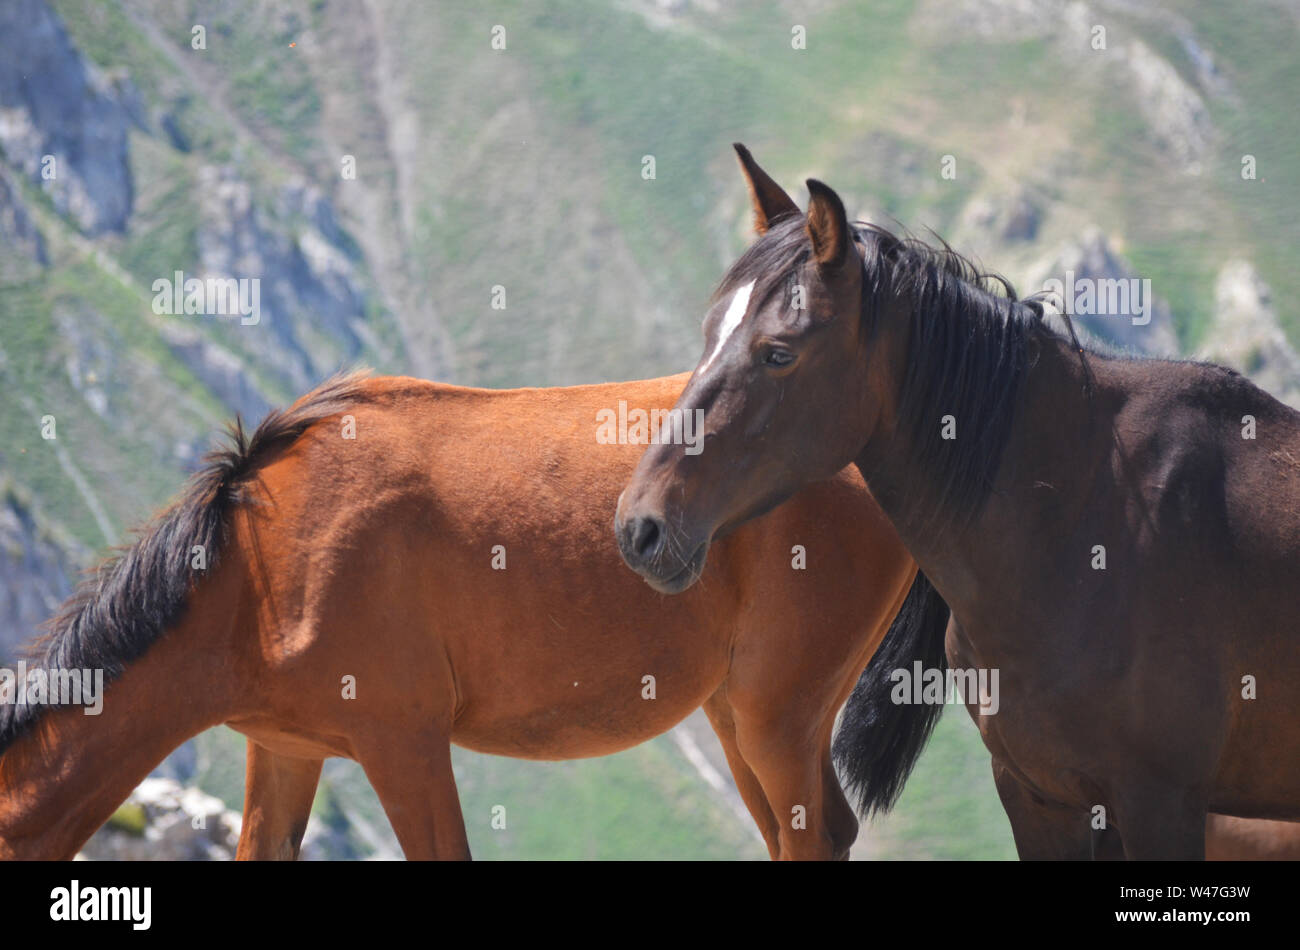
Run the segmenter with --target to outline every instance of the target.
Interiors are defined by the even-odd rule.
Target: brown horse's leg
[[[297,860],[324,761],[278,755],[249,738],[247,742],[246,782],[242,825],[237,854],[237,860]]]
[[[733,658],[724,692],[736,753],[758,783],[775,827],[776,848],[764,832],[774,858],[782,860],[826,860],[846,858],[859,829],[857,819],[844,794],[832,762],[830,747],[836,714],[850,692],[869,656],[863,654],[847,661],[828,649],[823,663],[791,664],[788,659],[795,644],[780,639],[790,628],[778,626],[775,631],[750,631],[755,637],[767,633],[758,648],[743,643]]]
[[[832,841],[832,859],[845,861],[849,859],[850,848],[858,837],[859,823],[856,814],[845,796],[833,763],[829,739],[833,726],[833,719],[828,728],[822,758],[823,815]]]
[[[994,757],[992,763],[995,785],[1011,825],[1018,855],[1021,860],[1091,860],[1094,855],[1093,834],[1088,813],[1051,806],[1035,799],[1033,794]]]
[[[381,802],[407,860],[469,860],[470,853],[450,756],[450,741],[444,733],[416,732],[403,735],[399,743],[391,733],[368,737],[369,741],[354,740],[359,761]]]
[[[724,684],[705,702],[703,708],[722,746],[739,792],[756,823],[772,858],[776,859],[779,853],[778,828],[776,818],[759,782],[753,771],[741,756],[737,745],[735,724],[727,698]]]

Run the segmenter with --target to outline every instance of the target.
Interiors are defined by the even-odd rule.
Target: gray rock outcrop
[[[234,860],[242,819],[218,799],[195,788],[187,788],[170,779],[153,777],[141,783],[109,822],[86,843],[78,857],[87,860]]]
[[[1246,375],[1277,398],[1295,407],[1300,407],[1300,358],[1289,342],[1278,321],[1271,291],[1250,263],[1244,260],[1232,260],[1221,268],[1215,284],[1215,313],[1211,324],[1198,350],[1198,357],[1230,366]]]

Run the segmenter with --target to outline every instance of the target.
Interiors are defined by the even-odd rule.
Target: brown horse
[[[751,190],[771,229],[729,270],[706,321],[707,352],[676,405],[684,412],[704,412],[706,451],[690,458],[666,445],[649,446],[620,502],[615,532],[626,561],[661,590],[685,590],[702,574],[711,542],[815,480],[855,463],[927,578],[953,612],[946,653],[954,668],[1000,672],[998,713],[977,717],[1022,857],[1052,857],[1205,858],[1207,811],[1253,818],[1300,820],[1300,645],[1294,628],[1300,601],[1300,416],[1235,373],[1217,366],[1101,356],[1045,325],[1043,304],[989,292],[982,274],[952,251],[849,223],[839,196],[813,179],[807,216],[768,178],[750,170]],[[856,755],[872,743],[869,718],[852,715],[865,690],[855,690],[836,751],[853,784],[864,782]]]
[[[70,707],[0,705],[0,856],[70,858],[146,774],[185,738],[224,722],[250,738],[241,858],[293,857],[298,850],[324,757],[347,756],[362,764],[408,858],[467,858],[468,847],[449,757],[450,743],[498,755],[560,760],[616,752],[666,731],[702,704],[721,741],[738,787],[774,858],[843,858],[858,829],[833,769],[830,748],[833,719],[909,592],[917,569],[855,471],[840,472],[721,545],[695,593],[675,599],[654,592],[621,565],[609,528],[616,501],[640,454],[638,410],[666,410],[679,395],[686,377],[548,390],[482,391],[407,379],[350,376],[327,383],[214,458],[130,549],[102,566],[55,618],[40,664],[51,670],[104,669],[110,682],[98,717]],[[600,444],[622,402],[633,431],[626,444]],[[890,754],[916,757],[905,736]]]

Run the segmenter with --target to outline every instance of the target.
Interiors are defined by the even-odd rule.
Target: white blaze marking
[[[746,313],[751,292],[754,285],[754,280],[736,291],[731,300],[720,327],[718,341],[714,349],[699,371],[703,373],[716,358],[728,339],[740,325]]]

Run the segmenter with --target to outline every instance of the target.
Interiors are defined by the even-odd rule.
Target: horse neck
[[[918,564],[960,618],[962,602],[990,594],[1001,583],[1014,583],[1019,571],[1008,569],[1011,557],[1030,556],[1031,546],[1018,546],[1015,539],[1032,531],[1031,514],[1020,507],[1026,485],[1050,485],[1061,491],[1092,477],[1092,470],[1081,467],[1081,459],[1104,459],[1105,452],[1095,451],[1109,436],[1109,395],[1091,390],[1097,383],[1098,360],[1090,355],[1088,372],[1069,342],[1043,329],[1034,331],[1029,365],[995,480],[995,489],[972,520],[962,523],[930,520],[921,513],[944,511],[944,500],[934,488],[936,478],[917,457],[903,428],[886,419],[879,429],[888,436],[865,447],[856,461],[873,493]]]
[[[105,687],[100,714],[88,716],[82,706],[50,707],[0,754],[0,859],[70,859],[160,761],[188,738],[225,720],[229,711],[226,681],[231,666],[228,651],[198,628],[210,611],[190,609],[187,617]]]

